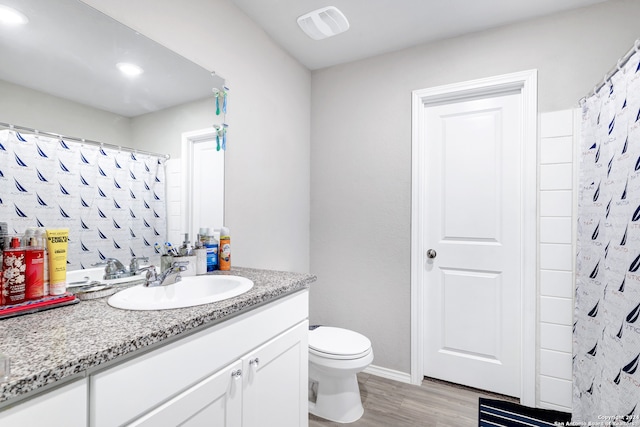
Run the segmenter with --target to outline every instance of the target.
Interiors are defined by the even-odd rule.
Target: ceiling
[[[313,70],[360,59],[428,42],[457,36],[602,2],[606,0],[269,0],[231,0],[280,45],[309,69]],[[334,6],[341,10],[350,22],[350,29],[331,38],[315,41],[304,34],[297,25],[297,17],[309,12],[327,6]]]

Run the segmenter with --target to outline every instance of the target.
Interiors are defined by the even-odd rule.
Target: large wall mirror
[[[0,68],[0,123],[22,127],[151,153],[168,154],[173,161],[199,150],[198,143],[206,140],[206,131],[203,137],[184,137],[223,123],[224,117],[216,115],[214,88],[222,88],[225,82],[222,78],[160,45],[78,0],[0,0],[0,5],[15,9],[29,20],[25,25],[0,25],[0,54],[3,64]],[[216,180],[207,179],[206,193],[192,198],[208,200],[207,209],[213,206],[221,211],[211,215],[218,221],[211,224],[195,224],[188,206],[168,206],[169,215],[180,216],[179,231],[193,233],[196,226],[219,226],[223,216],[224,178]],[[174,185],[179,193],[191,194],[193,189],[184,186],[205,179],[191,174],[187,180],[183,174]],[[142,69],[143,73],[134,77],[125,75],[118,67],[118,63],[133,63]],[[224,152],[207,154],[218,158],[217,163],[223,167]],[[191,151],[182,149],[184,144],[191,144]]]

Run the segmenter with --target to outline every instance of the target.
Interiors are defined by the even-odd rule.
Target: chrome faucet
[[[148,257],[132,257],[130,261],[129,272],[133,275],[137,274],[142,271],[149,270],[146,268],[140,268],[139,263],[141,261],[146,262],[150,261]]]
[[[105,260],[106,264],[105,269],[105,273],[103,277],[106,280],[113,279],[117,279],[122,277],[126,277],[130,275],[126,268],[118,259],[112,258],[108,258]]]
[[[130,265],[128,269],[118,259],[112,258],[108,258],[103,262],[95,265],[105,265],[105,273],[103,277],[106,280],[115,279],[132,276],[147,269],[147,268],[140,269],[139,265],[139,261],[147,262],[149,257],[133,257],[130,262]]]
[[[149,287],[164,286],[177,283],[182,279],[180,272],[187,270],[188,261],[184,262],[175,262],[166,270],[159,275],[156,273],[155,268],[148,268],[146,275],[146,281],[144,284],[145,287]]]

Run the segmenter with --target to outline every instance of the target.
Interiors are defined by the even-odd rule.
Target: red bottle
[[[18,304],[24,302],[26,297],[26,279],[25,274],[26,270],[25,259],[25,250],[21,246],[19,237],[12,237],[8,248],[4,249],[3,254],[3,271],[2,294],[2,304],[7,305]]]
[[[30,300],[39,299],[44,296],[44,248],[41,241],[40,243],[34,231],[28,229],[25,237],[26,243],[25,257],[26,269],[25,275],[26,277],[26,299]]]

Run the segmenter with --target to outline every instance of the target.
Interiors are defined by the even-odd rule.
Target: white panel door
[[[129,425],[139,427],[145,426],[150,427],[173,427],[177,426],[190,427],[203,427],[207,426],[228,427],[240,427],[242,423],[242,361],[237,361],[193,386],[159,407]]]
[[[224,211],[224,151],[216,149],[216,142],[216,138],[194,141],[193,148],[193,160],[192,180],[193,189],[192,196],[193,228],[189,230],[191,242],[194,242],[200,227],[219,228],[224,225],[223,219]]]
[[[521,94],[513,93],[496,95],[425,107],[425,214],[423,219],[424,242],[433,252],[424,254],[424,304],[425,310],[424,375],[512,396],[520,395],[521,331],[521,223]]]

